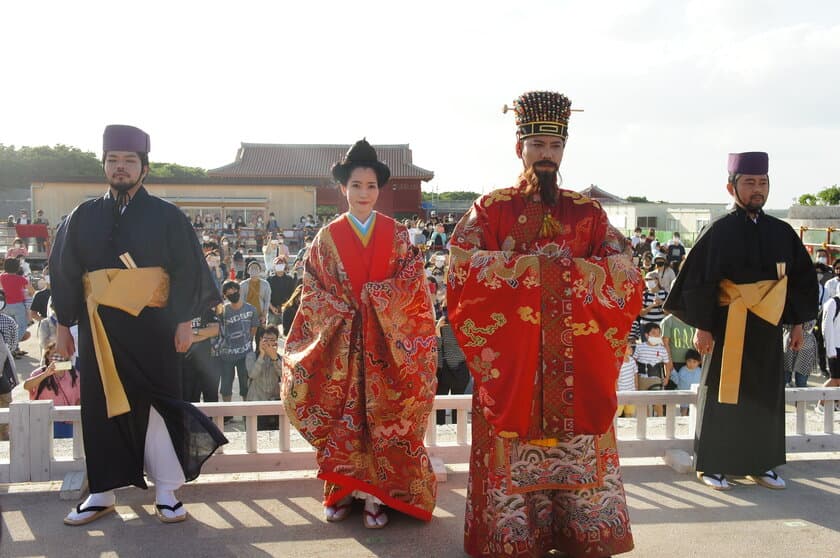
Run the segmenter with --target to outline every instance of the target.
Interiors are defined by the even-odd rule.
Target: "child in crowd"
[[[664,388],[665,372],[665,365],[670,361],[668,353],[663,344],[660,326],[655,322],[650,322],[643,325],[642,331],[647,341],[636,345],[634,356],[639,368],[639,389],[644,390]],[[662,416],[662,405],[655,405],[653,409],[653,416]]]
[[[646,324],[653,323],[659,324],[665,316],[664,311],[664,303],[669,293],[661,287],[659,275],[656,271],[650,271],[645,276],[645,283],[646,287],[643,293],[643,299],[642,308],[638,318],[643,328]]]
[[[627,343],[623,361],[620,369],[617,384],[617,391],[633,391],[638,390],[638,368],[636,362],[633,357],[636,341],[635,337],[630,337]],[[631,417],[635,416],[635,406],[626,404],[625,405],[619,404],[616,417]]]
[[[690,390],[695,385],[700,383],[702,373],[701,362],[701,356],[697,350],[690,349],[686,351],[685,360],[685,365],[678,370],[674,370],[671,374],[671,378],[676,382],[678,390]],[[688,416],[689,407],[686,405],[681,405],[680,411],[682,416]]]

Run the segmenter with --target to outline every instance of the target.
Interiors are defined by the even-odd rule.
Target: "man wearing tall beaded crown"
[[[480,197],[452,232],[447,294],[450,322],[464,351],[474,382],[471,461],[465,524],[465,550],[472,557],[541,557],[553,549],[571,556],[601,557],[628,551],[633,547],[612,422],[616,409],[616,381],[631,324],[641,306],[642,280],[631,259],[630,244],[612,227],[599,203],[558,186],[558,172],[566,143],[571,103],[563,94],[545,91],[523,93],[514,103],[517,129],[516,153],[525,167],[516,185]]]

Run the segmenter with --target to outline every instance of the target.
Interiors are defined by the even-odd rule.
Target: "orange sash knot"
[[[169,276],[162,267],[146,267],[133,269],[103,269],[86,273],[83,278],[84,287],[96,358],[98,364],[106,402],[107,413],[109,418],[127,413],[131,410],[125,391],[117,371],[111,346],[103,323],[97,311],[99,304],[121,310],[135,317],[146,307],[165,307],[168,301],[169,289]]]
[[[751,312],[771,324],[778,325],[784,309],[787,287],[787,277],[783,276],[778,280],[768,280],[745,284],[736,284],[727,279],[720,282],[719,289],[719,305],[729,307],[724,339],[718,399],[719,403],[738,404],[747,312]]]

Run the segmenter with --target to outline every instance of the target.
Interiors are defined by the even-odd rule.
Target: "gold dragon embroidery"
[[[534,256],[519,256],[512,268],[505,266],[505,262],[495,257],[492,262],[485,266],[477,278],[480,280],[485,277],[490,276],[499,278],[508,281],[519,278],[529,270],[533,269],[538,277],[539,263],[539,259]],[[537,282],[536,287],[540,284]]]
[[[506,317],[500,313],[492,313],[491,316],[493,323],[485,327],[478,327],[472,319],[466,319],[459,329],[466,336],[471,340],[465,345],[468,347],[482,347],[487,343],[487,339],[477,334],[491,335],[507,323]]]

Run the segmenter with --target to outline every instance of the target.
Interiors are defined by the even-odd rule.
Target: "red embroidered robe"
[[[553,548],[575,555],[604,556],[630,550],[632,544],[612,425],[616,407],[616,381],[630,326],[641,306],[641,279],[622,236],[610,226],[601,206],[575,192],[560,190],[556,206],[548,207],[523,194],[522,185],[481,196],[452,232],[448,293],[448,314],[475,381],[471,464],[466,517],[465,548],[472,557],[539,556]],[[560,224],[560,231],[548,238],[539,238],[546,218]]]
[[[423,441],[436,389],[436,344],[433,311],[425,280],[422,255],[410,243],[406,228],[378,212],[370,241],[365,247],[344,215],[320,230],[306,256],[301,304],[286,341],[281,395],[291,422],[316,449],[320,477],[326,481],[324,505],[333,505],[356,489],[372,495],[390,507],[423,520],[430,520],[435,505],[436,482]]]

